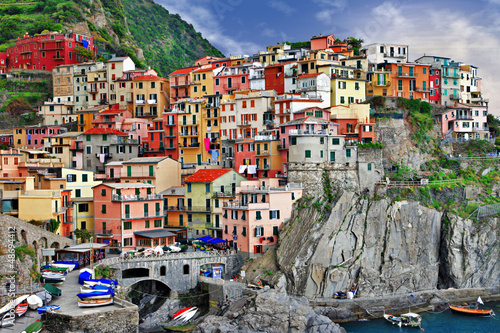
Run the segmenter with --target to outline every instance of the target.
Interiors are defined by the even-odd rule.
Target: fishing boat
[[[68,269],[67,267],[52,267],[48,266],[50,267],[45,267],[41,270],[44,272],[50,272],[63,273],[67,273]]]
[[[420,328],[421,326],[421,316],[415,313],[408,312],[410,313],[401,314],[400,316],[396,316],[388,314],[384,314],[384,318],[390,323],[394,325],[396,325],[400,327],[409,327]]]
[[[185,312],[176,318],[182,321],[184,323],[186,323],[194,317],[198,310],[197,306],[196,308],[195,306],[194,308]]]
[[[52,296],[46,289],[35,294],[38,298],[39,297],[42,303],[40,306],[41,306],[44,304],[49,304],[52,300]]]
[[[114,297],[114,293],[111,291],[103,291],[98,290],[88,293],[81,293],[77,294],[77,297],[81,300],[103,299],[108,299],[106,298]]]
[[[57,287],[50,284],[46,284],[44,287],[47,292],[54,296],[58,297],[62,295],[62,291],[58,288]]]
[[[31,324],[27,327],[26,328],[22,333],[37,333],[41,332],[42,328],[43,328],[43,324],[41,321],[37,320],[37,321]]]
[[[193,309],[194,308],[196,307],[188,307],[183,309],[182,309],[175,313],[172,317],[174,319],[175,319],[182,314],[188,311]]]
[[[56,284],[61,284],[65,282],[65,277],[55,277],[42,276],[41,279],[41,281],[45,283]]]
[[[40,307],[43,306],[43,302],[41,298],[39,296],[35,295],[32,295],[27,298],[27,300],[28,304],[31,309],[35,310]]]
[[[38,313],[41,314],[48,312],[53,312],[60,309],[60,305],[47,305],[49,306],[44,306],[37,309]]]
[[[78,306],[81,307],[97,307],[101,306],[112,305],[114,302],[112,297],[110,298],[103,299],[83,300],[79,299],[78,302]]]
[[[15,307],[15,313],[20,317],[27,312],[28,308],[28,303],[29,302],[25,301],[19,304]]]
[[[485,305],[480,297],[479,296],[477,300],[475,306],[469,305],[471,306],[457,306],[449,305],[450,308],[453,313],[476,316],[492,316],[494,313],[492,309],[480,309],[478,308],[479,304]]]
[[[10,311],[10,310],[15,308],[18,304],[22,303],[30,296],[28,295],[22,295],[24,296],[20,296],[13,300],[12,300],[0,309],[0,314]]]
[[[1,322],[1,327],[9,327],[14,325],[15,317],[16,316],[9,312],[7,312],[2,318],[0,324]]]

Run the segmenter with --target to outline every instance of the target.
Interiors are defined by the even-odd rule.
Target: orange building
[[[429,79],[429,65],[406,63],[389,63],[385,65],[386,70],[391,71],[391,84],[390,88],[391,96],[409,99],[420,99],[423,101],[429,101],[430,90]]]

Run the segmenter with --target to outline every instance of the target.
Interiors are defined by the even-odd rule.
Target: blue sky
[[[231,55],[252,54],[278,42],[289,41],[307,41],[314,35],[331,34],[342,39],[350,36],[364,39],[365,43],[382,42],[409,44],[410,61],[424,54],[445,56],[479,67],[479,74],[483,79],[483,96],[490,99],[490,112],[500,115],[500,97],[495,97],[495,92],[500,89],[500,67],[498,63],[500,56],[500,0],[479,0],[475,1],[455,0],[438,1],[422,0],[417,2],[405,0],[374,1],[360,0],[318,0],[300,1],[270,0],[266,1],[256,0],[251,1],[235,0],[154,0],[172,13],[177,13],[227,56]]]

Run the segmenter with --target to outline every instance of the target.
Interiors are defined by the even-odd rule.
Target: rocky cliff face
[[[254,333],[258,332],[279,333],[299,332],[310,333],[345,333],[345,330],[325,316],[316,314],[310,306],[308,300],[303,297],[290,297],[285,294],[279,293],[272,290],[268,290],[256,296],[246,298],[235,302],[224,316],[209,316],[193,331],[197,333],[226,333],[233,332]]]
[[[388,199],[374,201],[348,193],[341,196],[332,206],[330,215],[326,218],[321,209],[311,207],[296,210],[292,219],[282,227],[277,255],[278,266],[284,274],[278,284],[292,294],[313,297],[332,297],[335,292],[349,290],[357,283],[358,296],[378,296],[390,294],[408,293],[440,287],[482,287],[500,284],[499,245],[498,220],[484,221],[480,228],[475,228],[476,232],[471,232],[472,222],[455,217],[450,218],[435,210],[422,206],[416,201],[392,201]]]

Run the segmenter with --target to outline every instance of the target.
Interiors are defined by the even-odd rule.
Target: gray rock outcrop
[[[348,291],[356,285],[359,296],[369,297],[398,294],[406,294],[418,291],[437,289],[439,279],[442,287],[484,287],[500,285],[499,242],[499,229],[497,220],[487,220],[473,233],[472,222],[458,218],[442,219],[443,214],[434,209],[424,207],[416,201],[393,201],[386,199],[375,201],[346,192],[333,206],[328,219],[322,219],[322,210],[313,207],[296,210],[292,219],[280,230],[280,242],[277,252],[278,265],[285,277],[280,283],[290,294],[317,297],[331,298],[338,291]]]
[[[278,333],[300,332],[309,333],[345,333],[345,330],[338,325],[332,322],[328,317],[315,313],[309,305],[308,300],[304,297],[290,297],[285,294],[277,292],[274,290],[269,290],[248,298],[243,306],[235,310],[231,309],[223,316],[209,316],[193,331],[199,333],[213,333],[218,332],[222,333],[229,332],[255,333],[259,332]]]

